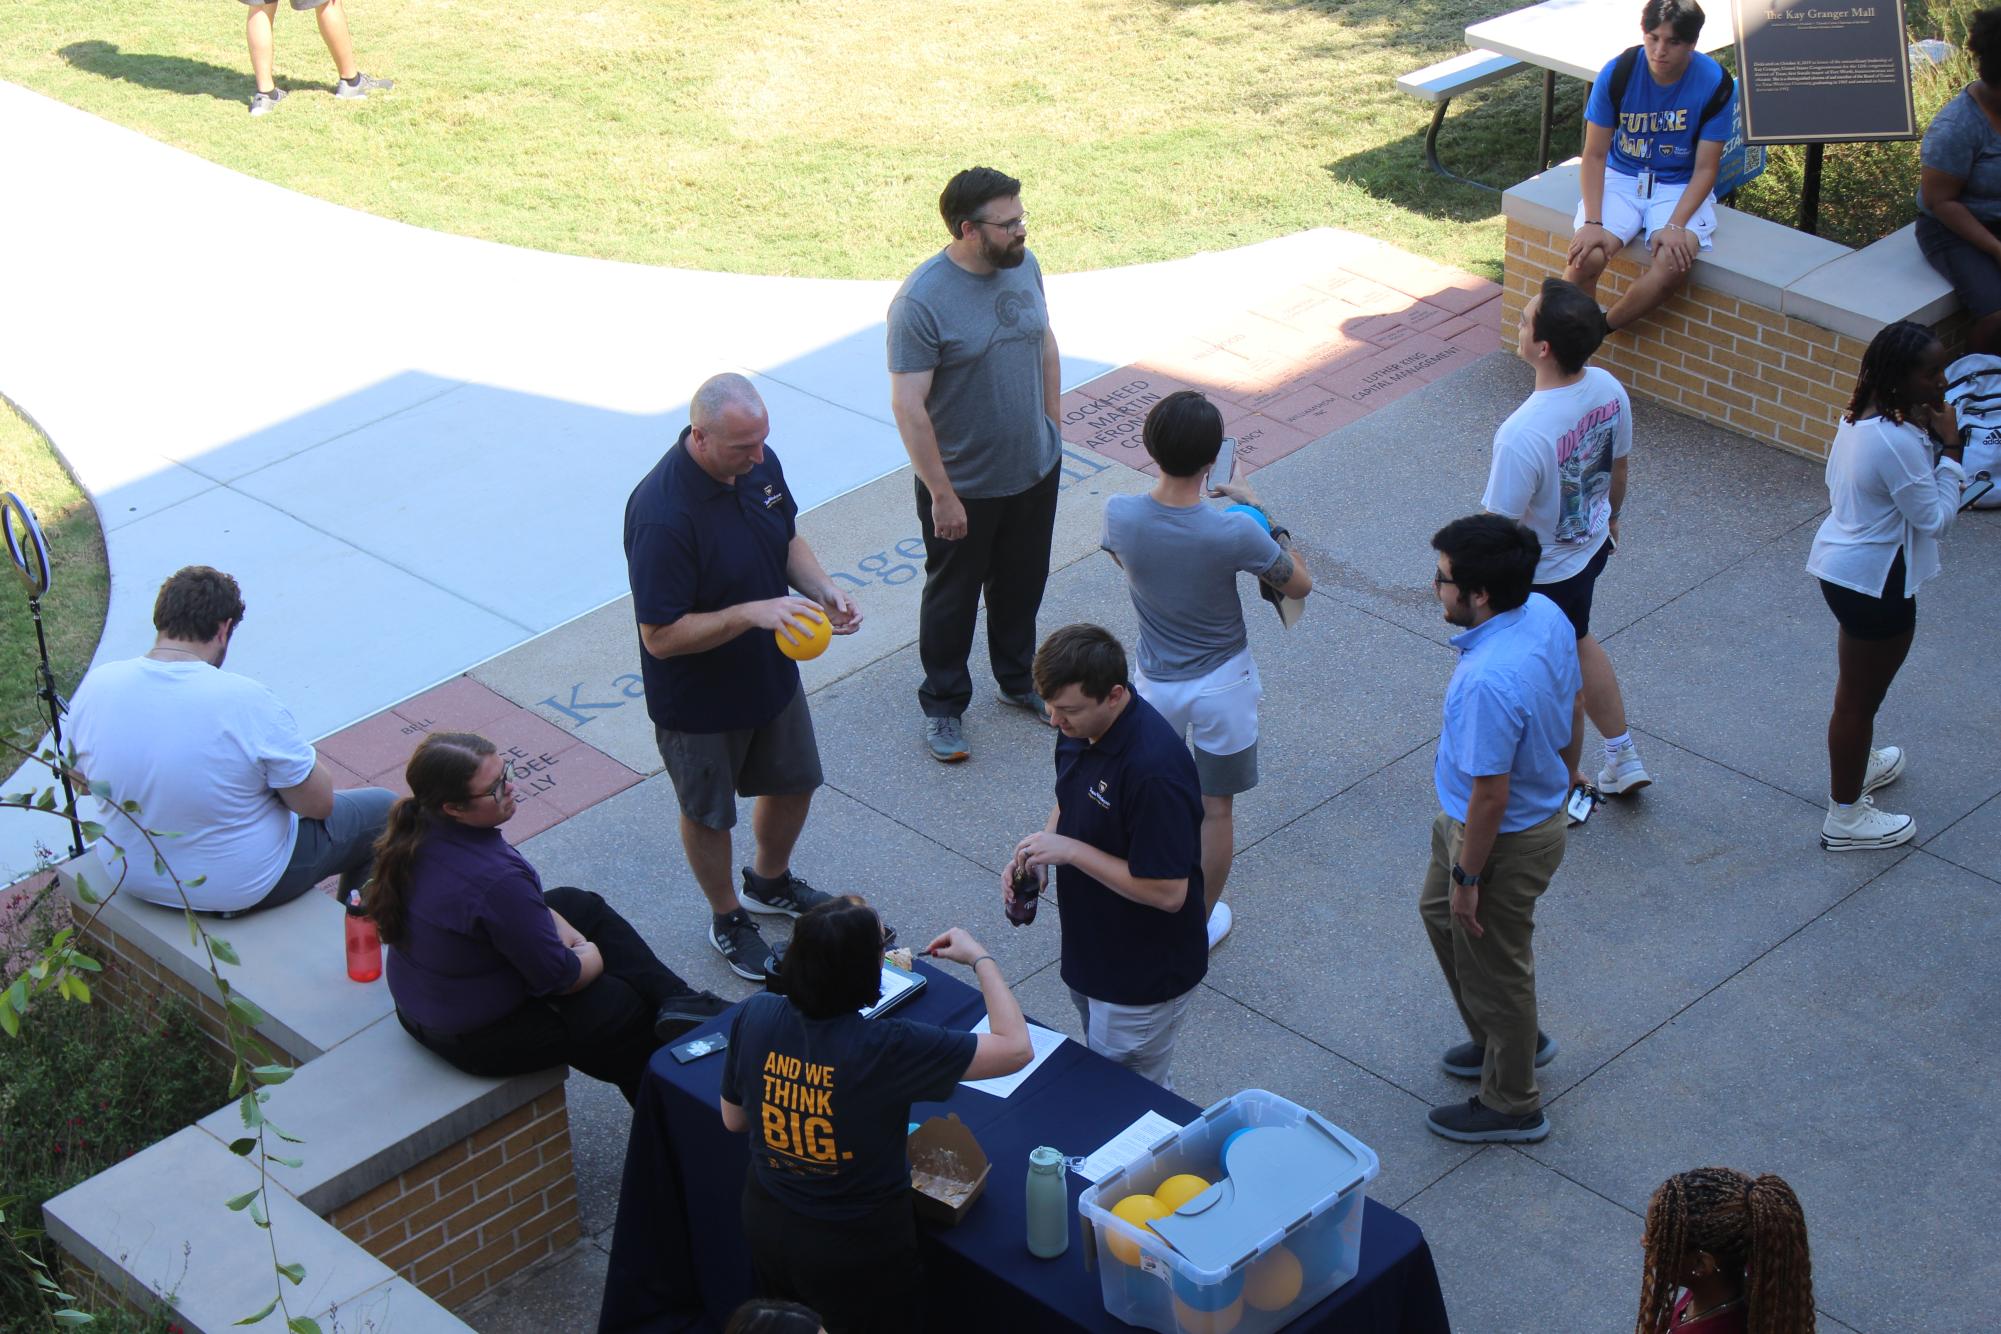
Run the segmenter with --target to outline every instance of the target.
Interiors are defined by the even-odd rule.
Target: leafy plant
[[[17,740],[0,740],[0,753],[10,752],[41,765],[55,780],[67,775],[79,790],[87,790],[113,812],[114,828],[68,816],[59,806],[54,783],[38,792],[24,791],[0,797],[0,805],[35,811],[71,823],[86,842],[98,841],[102,860],[117,877],[104,893],[81,872],[76,875],[76,896],[92,911],[83,924],[84,933],[122,888],[131,855],[150,856],[155,873],[170,880],[179,896],[191,940],[200,950],[216,992],[224,1001],[224,1042],[230,1054],[229,1096],[235,1098],[246,1133],[230,1143],[230,1151],[256,1161],[258,1186],[223,1202],[230,1211],[245,1212],[270,1242],[274,1297],[264,1308],[235,1323],[252,1326],[277,1311],[291,1334],[323,1334],[311,1317],[290,1315],[284,1286],[303,1283],[305,1266],[280,1260],[268,1213],[270,1164],[298,1167],[301,1161],[273,1150],[271,1137],[293,1145],[302,1142],[263,1115],[270,1089],[294,1074],[254,1033],[266,1016],[220,974],[220,963],[241,963],[228,940],[210,933],[187,899],[187,890],[201,885],[205,876],[183,882],[165,857],[163,845],[178,835],[146,826],[137,802],[116,802],[107,783],[89,781],[73,751],[64,756],[47,747],[30,749]],[[101,971],[101,964],[77,948],[78,927],[62,926],[0,992],[0,1031],[18,1041],[39,1003],[49,999],[88,1006],[93,996],[88,977]],[[68,1323],[86,1323],[91,1317],[74,1311]]]

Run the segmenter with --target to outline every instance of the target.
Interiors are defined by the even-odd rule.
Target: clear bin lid
[[[1264,1242],[1367,1178],[1366,1161],[1315,1117],[1294,1125],[1253,1128],[1237,1137],[1228,1147],[1225,1177],[1172,1215],[1153,1220],[1149,1226],[1198,1270],[1221,1271],[1255,1252]]]

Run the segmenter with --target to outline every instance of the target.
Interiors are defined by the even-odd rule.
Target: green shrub
[[[84,1004],[46,1000],[25,1019],[18,1038],[0,1038],[0,1194],[20,1200],[7,1210],[8,1224],[39,1232],[42,1203],[210,1112],[224,1101],[227,1072],[217,1061],[214,1047],[184,1005],[168,1004],[155,1020],[136,1017],[99,1003]],[[47,1307],[25,1262],[10,1247],[0,1264],[0,1329],[25,1330],[48,1326]],[[158,1322],[108,1314],[95,1324],[99,1329],[142,1330],[166,1327]],[[25,1243],[53,1270],[57,1264],[52,1243],[31,1234]],[[30,934],[44,938],[55,928],[45,919]]]

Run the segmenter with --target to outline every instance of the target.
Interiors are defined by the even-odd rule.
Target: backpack
[[[1622,108],[1623,97],[1642,52],[1642,46],[1633,46],[1624,51],[1615,61],[1610,78],[1610,97],[1615,118]],[[1702,111],[1695,125],[1695,132],[1698,139],[1702,128],[1726,106],[1734,92],[1734,80],[1730,72],[1719,65],[1721,81]]]

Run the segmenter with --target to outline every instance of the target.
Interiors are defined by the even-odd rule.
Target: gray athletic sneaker
[[[354,82],[350,83],[345,80],[337,80],[334,95],[337,99],[348,100],[364,98],[371,91],[388,91],[394,87],[394,79],[379,79],[358,71]]]
[[[774,967],[773,955],[747,912],[740,908],[728,914],[714,916],[709,934],[710,942],[737,975],[752,981],[763,981]]]
[[[966,760],[970,752],[965,744],[960,717],[927,717],[925,721],[924,736],[929,752],[933,758],[943,763],[954,763]]]
[[[274,110],[278,102],[284,99],[287,94],[284,89],[275,88],[268,92],[255,92],[249,106],[249,114],[253,117],[263,116]]]

